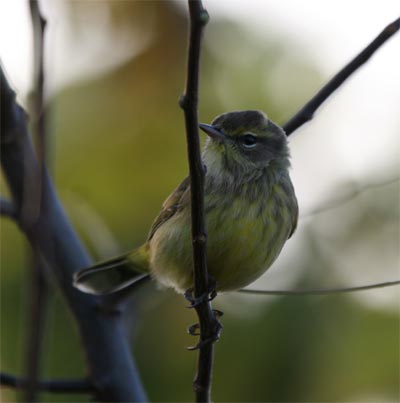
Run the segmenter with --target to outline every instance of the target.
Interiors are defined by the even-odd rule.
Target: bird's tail
[[[145,278],[149,277],[148,258],[148,251],[145,245],[130,253],[105,261],[75,273],[74,278],[74,286],[83,292],[93,294],[101,295],[113,293],[132,285]]]

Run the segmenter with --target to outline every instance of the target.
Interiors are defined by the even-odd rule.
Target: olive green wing
[[[186,177],[181,183],[170,195],[163,204],[161,211],[153,223],[148,236],[148,241],[150,241],[154,235],[158,228],[171,218],[174,214],[182,208],[182,206],[187,204],[189,200],[190,184],[190,178]]]
[[[296,230],[298,221],[299,211],[298,203],[293,185],[288,175],[286,177],[284,176],[282,181],[280,184],[282,188],[285,195],[284,199],[279,203],[283,203],[281,207],[285,209],[288,216],[288,223],[290,227],[288,234],[288,239],[292,237],[292,236]]]
[[[299,209],[297,199],[295,195],[294,189],[292,184],[290,183],[291,188],[292,192],[291,191],[292,198],[291,196],[291,201],[289,204],[290,213],[292,218],[292,228],[290,233],[288,239],[293,235],[297,228],[299,213]]]
[[[290,233],[288,239],[291,238],[295,231],[296,231],[298,222],[298,213],[299,213],[297,204],[297,202],[293,208],[292,215],[292,228]]]

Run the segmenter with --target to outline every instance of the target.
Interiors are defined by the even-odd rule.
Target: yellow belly
[[[223,200],[222,204],[216,203],[216,207],[210,209],[206,215],[207,241],[207,258],[208,270],[217,282],[217,290],[226,291],[239,289],[251,283],[268,269],[279,254],[291,231],[292,221],[288,210],[284,205],[276,206],[274,198],[272,197],[259,203],[249,204],[238,198],[229,201]],[[165,286],[172,287],[181,293],[192,286],[192,251],[190,214],[187,208],[172,217],[157,230],[150,242],[150,265],[153,276]]]

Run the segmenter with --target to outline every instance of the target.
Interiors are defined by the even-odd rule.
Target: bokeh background
[[[50,165],[58,193],[73,224],[95,259],[107,258],[141,244],[166,195],[188,174],[183,118],[177,102],[184,86],[187,25],[186,1],[86,1],[44,0],[41,4],[48,20],[46,69],[49,128]],[[290,138],[293,165],[292,174],[301,210],[298,230],[270,271],[250,287],[260,289],[296,289],[360,285],[399,278],[399,235],[400,35],[391,40],[320,109],[314,119]],[[213,401],[318,402],[399,402],[399,380],[399,291],[394,288],[338,296],[272,297],[237,294],[219,296],[214,305],[225,312],[223,337],[216,347],[213,393]],[[399,14],[398,1],[374,1],[204,0],[211,17],[205,33],[201,72],[200,119],[205,123],[226,110],[258,108],[264,110],[276,123],[284,123],[317,89]],[[195,314],[186,308],[184,298],[150,284],[133,296],[126,322],[131,335],[133,352],[151,401],[192,401],[191,383],[195,369],[195,355],[184,348],[194,343],[184,329],[195,321]],[[1,370],[23,375],[27,317],[26,277],[28,246],[13,222],[1,220]],[[0,52],[2,63],[24,106],[28,109],[32,75],[31,28],[26,0],[3,0],[0,4]],[[84,362],[74,322],[57,292],[52,295],[47,326],[42,374],[49,379],[85,376]],[[88,396],[43,394],[42,401],[89,401]],[[1,401],[16,401],[22,397],[10,390],[0,390]],[[7,194],[6,186],[2,183],[2,194]]]

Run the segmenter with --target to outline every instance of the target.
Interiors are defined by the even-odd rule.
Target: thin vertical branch
[[[341,86],[346,79],[365,63],[366,63],[373,54],[389,39],[400,29],[400,18],[389,24],[377,37],[352,60],[329,81],[325,86],[321,88],[313,98],[309,101],[291,118],[282,126],[288,136],[304,124],[312,119],[315,112],[321,105],[335,90]]]
[[[33,32],[34,68],[34,90],[33,109],[35,125],[35,135],[37,138],[37,151],[39,161],[46,163],[46,144],[47,140],[46,121],[44,102],[45,75],[44,71],[45,49],[45,33],[47,22],[41,13],[38,0],[30,0],[29,2]]]
[[[28,322],[26,358],[26,376],[24,401],[33,402],[38,401],[38,389],[40,370],[49,296],[49,290],[45,274],[45,268],[42,259],[37,251],[33,250],[29,257],[28,290]],[[32,100],[33,132],[36,140],[39,169],[35,191],[34,200],[38,205],[37,210],[40,215],[42,178],[47,155],[46,148],[46,120],[44,104],[44,40],[46,21],[40,12],[38,0],[30,0],[29,4],[33,31],[34,63],[33,96]]]
[[[196,299],[208,294],[209,286],[209,278],[207,270],[206,253],[206,235],[204,205],[204,186],[205,170],[201,159],[198,128],[198,105],[199,71],[202,33],[205,25],[208,21],[209,17],[200,0],[189,0],[190,30],[187,69],[187,78],[185,92],[180,101],[180,105],[184,111],[185,118],[191,189],[191,206],[194,273],[194,295]],[[199,353],[197,371],[193,384],[197,402],[206,402],[210,401],[211,382],[215,334],[217,330],[218,323],[209,301],[207,300],[196,306],[200,330]]]
[[[47,280],[45,277],[44,266],[40,256],[36,250],[33,250],[29,258],[29,262],[30,269],[27,277],[29,282],[27,310],[28,314],[27,323],[26,347],[25,368],[26,377],[25,388],[24,401],[29,402],[38,402],[38,389],[40,375],[41,363],[43,355],[43,342],[46,326],[46,322],[48,310],[49,290]]]

